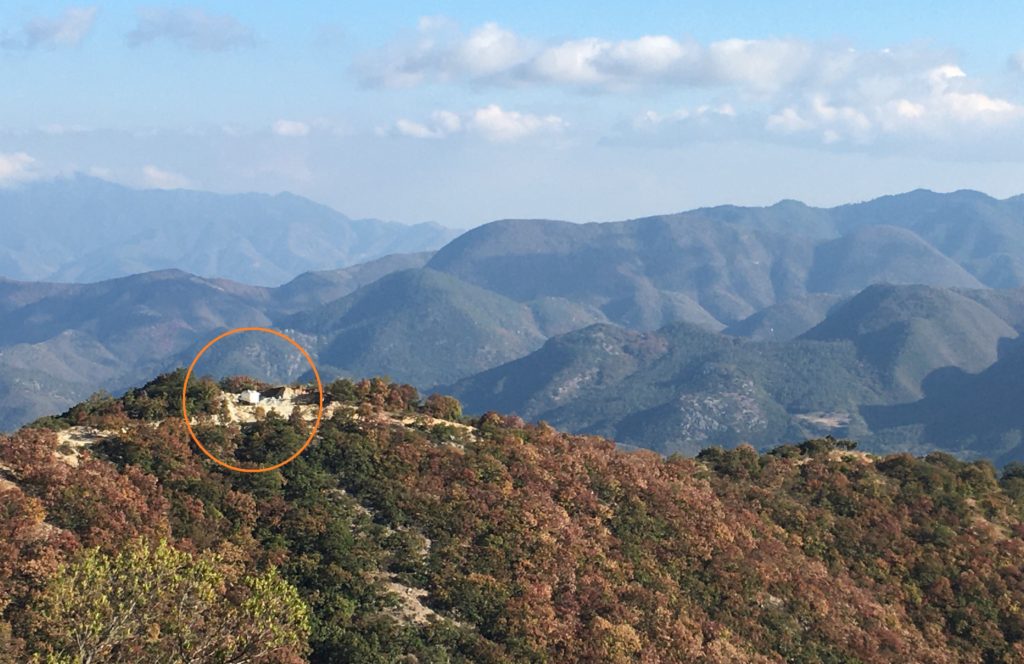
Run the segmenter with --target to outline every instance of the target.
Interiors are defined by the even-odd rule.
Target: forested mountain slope
[[[1021,396],[1024,392],[1024,343],[1018,338],[1000,343],[999,360],[978,373],[969,373],[957,368],[949,367],[933,371],[923,382],[924,397],[911,403],[870,406],[863,409],[865,418],[880,439],[896,442],[911,439],[924,440],[955,452],[980,455],[1000,464],[1024,460],[1024,415],[1020,407]]]
[[[174,651],[184,659],[247,659],[259,662],[339,661],[566,662],[1011,662],[1023,656],[1024,475],[1016,465],[998,475],[989,464],[961,462],[946,455],[877,457],[850,450],[842,441],[817,440],[760,454],[746,446],[729,451],[710,449],[693,458],[618,451],[608,440],[570,436],[495,414],[459,421],[457,402],[435,397],[421,403],[412,389],[379,381],[332,383],[330,413],[313,443],[295,462],[267,474],[242,474],[217,467],[191,445],[177,412],[182,374],[164,376],[120,400],[96,399],[0,441],[0,662],[22,662],[31,656],[156,661]],[[310,422],[301,408],[288,419],[271,414],[224,427],[221,388],[199,380],[189,390],[195,429],[215,453],[240,465],[266,465],[289,455],[306,438]]]
[[[540,350],[528,356],[455,383],[450,389],[473,413],[490,408],[512,412],[532,420],[541,419],[568,430],[606,435],[622,442],[666,453],[694,453],[706,445],[748,442],[761,446],[820,433],[841,433],[858,436],[867,433],[857,417],[858,403],[887,403],[889,396],[876,370],[858,359],[856,347],[850,342],[791,341],[786,343],[750,342],[679,324],[650,333],[640,333],[610,326],[595,326],[549,340]],[[833,421],[823,426],[817,420]]]
[[[460,281],[440,272],[426,269],[396,272],[344,298],[290,319],[287,326],[318,336],[317,351],[322,365],[357,375],[366,373],[388,375],[421,385],[429,385],[458,378],[524,355],[540,346],[546,337],[530,308],[500,295]]]
[[[811,340],[851,340],[856,347],[859,356],[877,369],[898,399],[907,400],[921,396],[921,383],[931,372],[944,367],[955,367],[968,372],[978,372],[996,362],[1000,340],[1017,338],[1017,331],[996,313],[960,292],[926,286],[902,286],[879,285],[870,287],[836,308],[818,325],[800,337]]]
[[[999,357],[999,348],[1018,337],[1010,312],[1017,311],[1017,291],[960,291],[922,286],[876,285],[832,307],[825,320],[797,339],[773,341],[744,340],[681,324],[645,334],[603,324],[557,337],[530,355],[457,382],[448,388],[476,412],[491,408],[549,422],[568,430],[609,436],[623,442],[665,452],[695,452],[704,445],[748,442],[762,447],[815,435],[853,435],[870,449],[943,449],[972,456],[1011,460],[1021,450],[970,432],[990,430],[991,423],[985,409],[949,409],[960,414],[957,426],[940,432],[946,418],[933,409],[918,410],[917,429],[881,432],[892,425],[876,417],[866,423],[862,408],[916,402],[933,385],[946,385],[945,378],[987,371]],[[1005,370],[973,384],[969,395],[964,380],[944,388],[945,400],[1000,403],[1008,395],[1021,394]],[[1011,437],[1023,429],[1007,425],[999,433]]]

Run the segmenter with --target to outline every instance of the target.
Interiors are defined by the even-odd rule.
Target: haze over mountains
[[[539,220],[500,220],[466,232],[435,251],[393,255],[349,268],[309,272],[273,289],[173,270],[153,272],[85,285],[0,281],[0,397],[0,430],[67,407],[101,387],[116,392],[183,363],[220,330],[250,324],[287,330],[313,354],[323,377],[386,375],[395,380],[453,391],[473,411],[498,410],[546,420],[569,430],[608,435],[621,442],[668,452],[746,441],[765,446],[813,435],[852,435],[879,449],[942,447],[959,453],[1013,458],[1023,424],[1007,414],[974,427],[967,411],[955,433],[936,433],[936,422],[953,410],[941,406],[969,382],[974,400],[1010,385],[1011,345],[1024,321],[1024,198],[996,200],[978,192],[915,192],[824,210],[787,200],[766,208],[720,207],[622,222],[580,224]],[[194,192],[136,192],[81,178],[59,186],[75,190],[80,210],[111,209],[91,198],[127,196],[134,201],[118,222],[173,201],[206,225],[237,203],[221,234],[202,235],[207,265],[230,266],[246,253],[226,240],[241,227],[271,226],[285,258],[264,274],[284,274],[302,261],[311,243],[325,256],[351,257],[389,247],[428,248],[437,227],[377,228],[376,240],[352,240],[356,223],[298,197],[225,197]],[[240,337],[224,345],[214,373],[257,373],[274,380],[308,379],[304,365]],[[61,258],[59,248],[40,271],[72,274],[91,260]],[[143,240],[128,232],[103,269],[117,269]],[[34,264],[18,243],[4,243],[5,265]],[[0,206],[31,195],[32,187],[0,195]],[[55,203],[38,218],[61,219],[61,206]],[[296,237],[319,239],[303,244],[287,244]],[[24,227],[12,235],[27,243]],[[258,223],[245,220],[261,208]]]
[[[76,282],[91,282],[160,269],[180,269],[200,276],[229,278],[254,285],[276,286],[310,270],[335,269],[393,254],[436,249],[458,233],[433,223],[411,225],[368,219],[353,220],[330,208],[292,194],[221,194],[188,190],[137,190],[83,175],[0,189],[0,217],[3,221],[4,239],[0,247],[0,277],[22,280]]]
[[[931,211],[908,219],[915,228],[903,227],[903,207],[883,199],[824,211],[788,201],[766,208],[720,207],[617,223],[584,224],[538,221],[500,221],[469,231],[442,248],[427,265],[520,301],[546,295],[564,297],[598,306],[613,322],[640,329],[655,329],[665,323],[681,320],[731,325],[771,305],[803,297],[810,293],[854,292],[874,283],[912,283],[967,288],[1024,286],[1014,253],[1019,243],[1024,251],[1024,207],[1018,198],[1000,202],[972,191],[947,194],[913,192],[903,195]],[[965,250],[963,244],[988,247],[989,254]],[[950,255],[937,248],[926,235],[948,248]]]

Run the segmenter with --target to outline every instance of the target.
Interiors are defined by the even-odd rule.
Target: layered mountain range
[[[719,207],[629,221],[581,224],[541,220],[502,220],[470,230],[434,251],[386,256],[357,266],[306,273],[273,288],[168,269],[92,283],[0,282],[0,430],[64,408],[100,388],[116,392],[189,361],[210,338],[231,326],[271,326],[289,333],[312,353],[323,377],[379,375],[456,394],[472,412],[500,410],[667,453],[744,442],[765,446],[813,435],[850,435],[879,450],[936,448],[999,459],[1024,458],[1013,401],[1014,365],[1023,355],[1015,341],[1024,319],[1024,197],[996,200],[978,192],[915,192],[824,210],[788,200],[766,208]],[[248,373],[274,381],[309,379],[308,367],[287,353],[268,351],[264,340],[239,335],[223,342],[208,369],[212,374]],[[335,251],[355,256],[341,232],[324,240]],[[20,195],[31,205],[32,188],[4,193],[8,210]],[[6,253],[22,257],[18,244],[4,243]],[[199,216],[215,225],[218,207]],[[142,200],[169,192],[133,192]],[[225,206],[231,198],[205,194]],[[218,253],[215,239],[204,250]],[[292,232],[282,217],[280,232]]]

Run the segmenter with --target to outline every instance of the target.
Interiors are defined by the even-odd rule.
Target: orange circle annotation
[[[278,331],[269,328],[259,327],[239,327],[227,331],[219,335],[207,343],[194,358],[187,371],[182,390],[182,415],[189,434],[201,451],[209,458],[220,466],[237,472],[248,473],[268,472],[281,468],[295,459],[307,448],[319,429],[323,412],[324,392],[320,377],[315,364],[306,350],[290,337]],[[245,468],[229,464],[218,458],[207,449],[198,438],[192,429],[187,410],[187,393],[189,381],[196,364],[209,348],[222,339],[243,332],[262,332],[276,336],[286,341],[299,350],[310,366],[315,377],[319,395],[318,410],[315,423],[308,437],[300,448],[285,460],[270,466],[255,468]]]

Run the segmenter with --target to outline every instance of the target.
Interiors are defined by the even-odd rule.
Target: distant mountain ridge
[[[824,210],[787,200],[765,208],[717,207],[619,222],[579,224],[540,220],[501,220],[472,229],[438,251],[427,266],[523,302],[544,295],[558,296],[600,308],[612,322],[632,328],[652,330],[678,320],[722,327],[733,325],[769,306],[819,293],[853,293],[875,283],[914,284],[966,288],[1015,288],[1024,284],[1024,198],[998,200],[970,190],[945,194],[917,191]]]
[[[257,285],[276,286],[310,270],[334,269],[368,261],[390,254],[435,250],[459,233],[430,222],[412,225],[368,219],[353,220],[326,206],[292,194],[220,194],[188,190],[137,190],[83,175],[33,183],[0,190],[0,217],[3,221],[4,240],[0,248],[0,277],[36,281],[92,282],[172,267],[210,278],[226,278]]]

